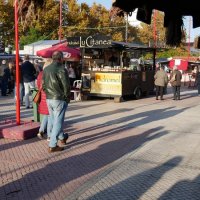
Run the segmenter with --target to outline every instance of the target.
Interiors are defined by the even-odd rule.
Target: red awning
[[[44,49],[40,50],[36,52],[37,56],[40,56],[44,58],[51,58],[53,53],[53,52],[58,51],[62,51],[64,55],[64,59],[68,61],[79,61],[80,59],[80,50],[72,48],[69,48],[66,43],[62,43],[62,44],[55,45],[51,47]]]
[[[174,65],[175,66],[176,65],[177,66],[179,70],[185,70],[183,71],[187,70],[188,66],[188,61],[180,59],[172,59],[171,61],[170,59],[169,66],[172,70]]]

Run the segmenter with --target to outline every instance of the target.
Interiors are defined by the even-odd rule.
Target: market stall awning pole
[[[19,42],[18,25],[18,0],[15,0],[15,42],[16,58],[16,84],[15,82],[16,86],[16,122],[19,126],[20,122],[20,100],[19,96],[20,98],[19,89]]]

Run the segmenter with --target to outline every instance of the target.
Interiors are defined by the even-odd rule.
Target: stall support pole
[[[20,102],[19,85],[19,41],[18,24],[18,0],[15,0],[15,41],[16,57],[16,121],[17,125],[20,125]]]

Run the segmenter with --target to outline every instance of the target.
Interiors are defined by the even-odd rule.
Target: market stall
[[[96,96],[109,97],[114,98],[115,102],[121,102],[124,96],[134,95],[136,99],[141,98],[143,94],[147,94],[154,89],[154,77],[155,61],[153,65],[144,64],[146,63],[142,60],[143,56],[146,52],[152,52],[152,57],[156,58],[155,57],[155,50],[142,45],[138,45],[130,43],[118,42],[113,42],[109,37],[99,36],[91,36],[84,38],[83,37],[77,38],[68,38],[67,41],[69,46],[77,45],[81,48],[82,60],[82,93],[85,98],[92,96]]]

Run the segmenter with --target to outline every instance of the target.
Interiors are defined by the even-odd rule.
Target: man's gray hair
[[[53,61],[61,62],[63,58],[63,53],[60,51],[55,51],[54,53],[53,51],[52,57]]]

